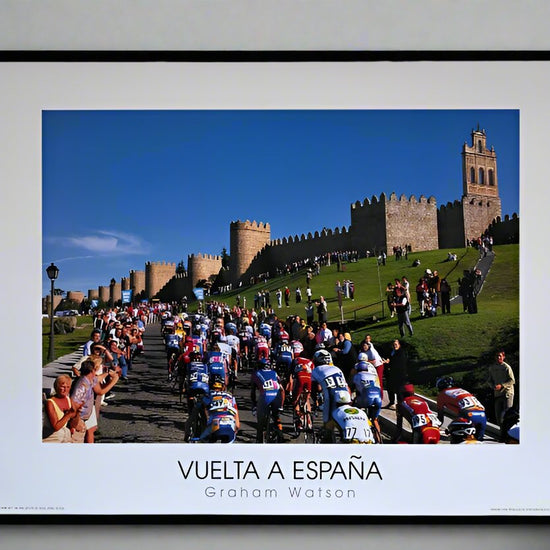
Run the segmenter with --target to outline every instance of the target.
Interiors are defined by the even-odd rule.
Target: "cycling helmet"
[[[283,342],[289,342],[289,335],[285,330],[281,330],[279,334],[280,340]]]
[[[188,342],[193,342],[193,340],[192,336],[186,336],[185,341],[185,342],[190,343]]]
[[[403,386],[403,393],[405,397],[409,397],[414,395],[415,392],[414,385],[409,383]]]
[[[462,418],[459,418],[452,421],[448,426],[446,432],[451,438],[451,442],[463,441],[468,435],[475,435],[476,431],[475,426],[471,420],[466,419]]]
[[[303,351],[304,349],[302,343],[296,340],[292,342],[292,346],[294,354],[296,357],[300,355]]]
[[[437,379],[436,384],[437,390],[441,391],[448,388],[454,387],[454,381],[452,377],[446,376],[445,377],[441,377]]]
[[[315,351],[323,350],[327,349],[326,348],[323,342],[319,343],[317,343],[315,347]]]
[[[222,376],[216,375],[211,382],[211,389],[214,391],[223,391],[225,387],[225,382]]]
[[[321,350],[316,351],[314,355],[313,356],[313,361],[314,365],[318,366],[319,365],[328,365],[332,364],[332,358],[330,354],[327,350],[323,349],[319,349]]]
[[[357,358],[358,360],[358,362],[367,362],[368,360],[368,355],[364,352],[360,352],[362,353],[359,353]]]
[[[350,403],[351,403],[351,398],[350,393],[346,390],[339,390],[335,396],[335,402],[340,405],[344,405]]]
[[[358,371],[366,371],[370,370],[371,366],[371,364],[366,361],[358,361],[360,362],[356,363],[355,368]]]
[[[258,360],[258,368],[261,369],[271,369],[271,364],[269,359],[267,358],[262,358]]]

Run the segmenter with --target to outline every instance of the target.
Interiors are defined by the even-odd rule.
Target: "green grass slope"
[[[495,258],[478,299],[478,314],[464,314],[461,304],[451,306],[451,315],[440,315],[428,319],[420,318],[414,288],[427,267],[437,271],[450,282],[453,296],[458,290],[458,278],[462,277],[463,270],[472,268],[478,260],[478,251],[472,248],[453,250],[458,256],[458,262],[445,262],[449,250],[438,250],[409,254],[408,260],[389,258],[385,266],[378,266],[375,257],[344,265],[346,270],[338,272],[336,264],[321,268],[321,274],[313,277],[311,284],[314,300],[322,295],[327,299],[329,323],[341,320],[335,289],[336,281],[351,280],[355,282],[355,300],[344,299],[343,306],[344,319],[351,329],[354,343],[359,343],[368,332],[382,355],[390,353],[391,340],[399,336],[397,318],[390,318],[386,305],[383,311],[381,301],[385,301],[385,289],[388,282],[406,275],[411,285],[413,337],[406,336],[405,340],[410,360],[410,374],[417,387],[429,395],[435,395],[434,384],[438,376],[449,374],[472,390],[482,391],[483,366],[490,362],[497,347],[505,347],[507,359],[517,373],[519,360],[519,245],[503,245],[495,247]],[[271,302],[280,318],[297,314],[305,316],[305,301],[295,304],[295,288],[300,287],[304,298],[306,285],[305,271],[296,274],[278,277],[257,285],[210,298],[227,302],[231,306],[235,305],[236,296],[240,295],[241,305],[245,297],[247,307],[252,307],[255,293],[259,290],[270,290]],[[287,286],[291,291],[291,307],[276,308],[275,290]],[[414,259],[420,259],[420,267],[411,267]]]

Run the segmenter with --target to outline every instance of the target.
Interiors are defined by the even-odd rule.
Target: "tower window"
[[[482,141],[480,140],[478,140],[478,152],[481,153],[483,152],[482,147]]]
[[[484,172],[483,168],[480,168],[479,171],[479,184],[484,184]]]
[[[476,168],[472,167],[470,169],[470,179],[471,183],[475,183],[476,182],[476,178],[475,169]]]
[[[494,180],[494,173],[492,169],[489,169],[488,172],[488,182],[490,186],[494,186],[495,185]]]

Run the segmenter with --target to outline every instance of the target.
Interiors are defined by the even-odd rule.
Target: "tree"
[[[58,288],[54,288],[54,290],[53,294],[57,296],[61,296],[65,295],[66,292],[63,290]]]
[[[186,271],[183,259],[177,265],[176,269],[176,273],[179,274],[185,274],[186,272]]]
[[[222,268],[226,269],[230,267],[229,266],[230,256],[229,256],[225,247],[224,246],[221,253],[222,263]]]

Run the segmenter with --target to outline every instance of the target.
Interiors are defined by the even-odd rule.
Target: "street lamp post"
[[[48,276],[51,282],[50,309],[50,329],[49,348],[48,361],[51,362],[54,360],[54,282],[57,278],[59,273],[59,269],[52,263],[46,270]]]

